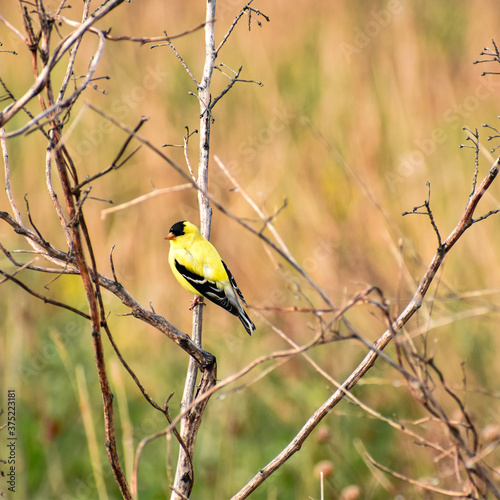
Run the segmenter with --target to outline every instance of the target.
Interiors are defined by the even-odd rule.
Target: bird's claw
[[[201,297],[197,296],[194,300],[190,301],[192,302],[190,308],[189,306],[189,310],[193,310],[197,305],[203,306],[207,305],[205,303],[200,301]]]

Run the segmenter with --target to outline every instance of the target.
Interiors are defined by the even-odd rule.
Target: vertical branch
[[[198,175],[198,198],[200,213],[200,230],[208,240],[210,236],[211,210],[208,197],[204,194],[208,191],[208,173],[210,142],[211,112],[210,103],[210,86],[216,57],[214,27],[216,0],[206,0],[205,49],[205,60],[202,78],[198,86],[198,95],[200,106],[200,145]],[[180,447],[176,473],[171,500],[181,499],[183,495],[188,498],[193,486],[194,474],[192,463],[192,457],[196,436],[201,422],[201,418],[209,398],[186,413],[181,420],[180,434],[187,447]],[[195,361],[192,357],[189,363],[180,411],[184,412],[193,402],[198,369]],[[192,337],[194,342],[201,346],[202,340],[202,324],[203,310],[202,306],[194,307]],[[216,363],[210,371],[204,370],[199,390],[200,394],[209,389],[216,381]]]
[[[198,95],[200,106],[200,150],[199,155],[198,178],[197,182],[200,189],[198,191],[198,198],[200,214],[200,229],[204,237],[210,239],[211,217],[211,209],[209,205],[209,200],[205,193],[208,193],[208,172],[210,145],[211,111],[210,102],[210,85],[216,58],[214,32],[214,23],[216,4],[216,0],[207,0],[206,13],[205,36],[205,63],[202,78],[198,88]],[[202,308],[201,306],[194,309],[193,318],[193,340],[200,345],[202,340]]]
[[[98,276],[92,248],[79,200],[79,192],[73,193],[69,171],[70,165],[75,184],[78,184],[76,172],[69,157],[65,157],[61,139],[63,124],[58,117],[58,106],[56,102],[51,79],[52,61],[56,60],[57,49],[50,57],[49,53],[53,24],[45,10],[42,0],[36,0],[36,10],[40,27],[40,41],[35,50],[30,48],[36,60],[36,49],[39,53],[43,69],[39,76],[36,64],[34,64],[34,72],[37,80],[45,73],[44,86],[45,96],[42,95],[41,88],[39,94],[40,105],[50,119],[50,130],[48,135],[49,145],[47,149],[46,178],[48,189],[52,197],[70,248],[75,258],[87,299],[91,324],[91,333],[99,381],[103,400],[106,446],[109,459],[115,478],[124,499],[133,499],[120,463],[116,445],[114,421],[113,398],[106,369],[101,333],[101,324],[105,315],[99,292],[98,282],[93,281],[85,254],[87,249],[92,262],[94,276]],[[51,157],[53,157],[61,185],[68,218],[67,223],[58,201],[54,196],[51,179]],[[80,88],[69,100],[74,100],[86,87],[98,63],[104,47],[104,35],[99,31],[99,44],[98,51]],[[67,40],[74,38],[75,45],[66,74],[68,79],[72,71],[72,67],[80,41],[86,30],[74,32],[80,35],[72,34]],[[24,11],[26,30],[29,36],[31,23],[28,12]],[[90,1],[86,0],[84,16],[87,16]],[[109,5],[116,6],[121,0],[116,0]]]
[[[205,62],[202,79],[198,90],[198,94],[200,105],[200,151],[198,177],[198,184],[200,188],[198,192],[200,211],[200,223],[202,234],[208,239],[210,235],[210,231],[211,211],[209,205],[209,201],[205,194],[208,190],[208,172],[211,118],[210,95],[210,86],[216,57],[214,33],[214,24],[216,5],[216,0],[207,0],[205,34]]]
[[[111,466],[121,492],[124,499],[132,499],[127,482],[120,464],[116,446],[114,423],[113,398],[106,370],[101,333],[101,321],[97,294],[93,284],[89,269],[85,259],[84,246],[80,230],[81,218],[81,212],[77,210],[65,161],[60,149],[56,149],[61,137],[56,130],[59,125],[55,118],[54,129],[50,132],[53,138],[51,150],[55,150],[55,161],[59,177],[62,185],[64,198],[70,221],[70,231],[72,246],[86,295],[91,319],[91,331],[94,350],[104,407],[106,446]]]
[[[0,128],[0,140],[2,152],[4,166],[5,172],[5,188],[15,219],[18,223],[22,225],[21,215],[17,207],[13,194],[12,195],[11,182],[9,160],[7,145],[5,138],[5,130],[2,128]]]

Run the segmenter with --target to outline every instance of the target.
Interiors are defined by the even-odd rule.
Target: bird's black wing
[[[204,277],[190,271],[176,260],[175,261],[175,265],[177,270],[199,294],[218,305],[232,314],[238,317],[239,311],[235,306],[231,304],[224,291],[218,288],[215,282],[208,280]],[[227,271],[232,284],[234,280],[230,274],[225,265],[224,266]],[[237,289],[239,294],[240,294],[239,290]]]
[[[225,261],[221,261],[226,271],[229,278],[231,284],[233,288],[245,306],[247,305],[242,293],[239,289],[234,278],[229,269],[224,262]]]

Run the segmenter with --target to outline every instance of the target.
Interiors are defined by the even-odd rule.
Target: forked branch
[[[270,462],[259,471],[248,483],[233,496],[231,500],[242,500],[246,498],[300,449],[305,440],[323,419],[344,397],[358,382],[374,364],[379,354],[393,339],[414,314],[418,311],[427,292],[447,254],[458,240],[473,223],[473,216],[479,202],[498,174],[500,166],[500,158],[498,158],[493,165],[481,183],[470,197],[464,212],[457,225],[438,249],[422,278],[412,298],[405,309],[385,332],[374,342],[372,349],[326,402],[309,418],[301,429],[285,448]],[[475,472],[484,480],[490,482],[479,466]]]

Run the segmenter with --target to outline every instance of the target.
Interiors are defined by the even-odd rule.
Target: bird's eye
[[[184,228],[185,230],[184,221],[183,221],[175,223],[170,229],[170,232],[174,234],[176,236],[180,236],[185,234]]]

